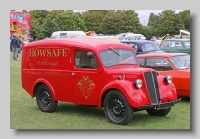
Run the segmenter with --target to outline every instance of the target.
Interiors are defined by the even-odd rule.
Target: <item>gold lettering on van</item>
[[[45,50],[43,49],[44,50],[40,49],[39,50],[39,55],[42,56],[46,56]]]
[[[51,57],[51,49],[47,49],[47,57]]]
[[[59,49],[59,48],[57,49],[30,49],[29,52],[29,56],[32,57],[58,57],[62,56],[63,57],[67,57],[67,50],[69,50],[65,48]]]

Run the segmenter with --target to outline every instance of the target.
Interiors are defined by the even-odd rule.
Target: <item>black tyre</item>
[[[171,110],[171,106],[170,108],[162,109],[159,110],[155,108],[156,109],[148,109],[146,110],[149,115],[154,116],[166,116]]]
[[[37,90],[36,94],[36,98],[37,104],[39,108],[42,112],[51,112],[56,111],[54,110],[58,107],[57,106],[58,101],[54,101],[52,98],[52,95],[50,90],[47,86],[43,84],[44,85],[40,85]]]
[[[119,91],[115,90],[111,90],[106,96],[104,100],[104,111],[106,116],[109,120],[110,122],[121,125],[125,125],[129,123],[133,118],[134,113],[134,109],[130,106],[124,95]]]

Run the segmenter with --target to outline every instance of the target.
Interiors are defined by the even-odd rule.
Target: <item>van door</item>
[[[73,94],[74,102],[78,104],[95,105],[97,106],[98,104],[100,91],[101,91],[102,84],[102,80],[101,76],[102,76],[100,68],[95,54],[94,53],[87,50],[80,49],[76,49],[75,51],[74,49],[74,55],[73,59],[74,63],[74,67],[71,74],[72,78],[73,88]]]

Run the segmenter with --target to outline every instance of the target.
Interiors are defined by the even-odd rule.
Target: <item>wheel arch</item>
[[[121,92],[125,97],[130,105],[134,108],[138,108],[138,106],[144,105],[149,103],[149,99],[144,90],[142,89],[138,89],[135,87],[134,87],[132,82],[131,81],[123,80],[116,80],[112,82],[111,82],[105,86],[104,87],[101,92],[99,99],[99,103],[98,107],[101,108],[103,107],[103,102],[106,95],[112,90],[116,90]]]
[[[55,93],[55,92],[52,86],[47,80],[41,78],[35,81],[32,91],[33,89],[33,97],[35,97],[37,92],[38,87],[43,84],[47,86],[50,90],[51,91],[53,100],[57,100]]]
[[[111,82],[105,86],[104,87],[101,92],[100,97],[99,103],[98,107],[101,108],[103,107],[103,104],[105,97],[110,91],[115,90],[119,91],[124,95],[128,102],[130,102],[129,95],[125,87],[122,85],[120,84],[127,84],[127,81],[121,81],[123,82],[119,81],[114,81],[112,82]]]

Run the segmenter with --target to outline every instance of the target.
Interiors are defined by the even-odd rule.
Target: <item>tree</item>
[[[115,12],[117,13],[116,14],[120,16],[124,22],[122,32],[130,32],[139,33],[141,31],[142,27],[142,25],[141,25],[138,17],[138,13],[137,12],[136,14],[134,10],[119,10]]]
[[[51,10],[47,16],[48,17],[49,17],[53,20],[60,14],[64,12],[64,10],[52,10],[52,12]]]
[[[124,22],[120,16],[111,11],[112,12],[107,13],[101,24],[100,29],[101,32],[105,34],[118,34],[122,32],[122,30]]]
[[[65,12],[64,12],[58,15],[55,19],[55,23],[59,26],[60,30],[67,31],[79,30],[82,31],[87,31],[87,28],[86,28],[84,20],[79,17],[80,16],[75,13],[71,11],[67,11]]]
[[[44,20],[44,22],[42,26],[42,31],[44,38],[46,37],[50,37],[51,36],[53,32],[58,31],[60,30],[59,26],[52,20],[50,19],[52,18],[48,17]]]
[[[178,16],[179,15],[180,15],[180,19],[181,18],[184,25],[185,26],[185,30],[189,31],[190,33],[190,10],[186,10],[179,12]]]
[[[150,14],[147,26],[152,26],[153,27],[155,22],[156,16],[154,13],[150,13]]]
[[[42,31],[42,29],[41,25],[40,25],[38,20],[36,19],[32,19],[31,17],[30,23],[32,27],[32,28],[30,33],[31,35],[34,39],[35,40],[39,40],[44,38]]]
[[[179,34],[179,30],[182,28],[184,28],[184,24],[182,22],[181,24],[181,19],[176,15],[175,11],[171,10],[165,10],[158,14],[158,16],[156,16],[155,21],[154,29],[154,33],[160,36],[162,36],[166,34],[170,34],[172,35]]]
[[[145,36],[147,36],[145,37],[150,39],[153,35],[154,36],[152,29],[153,31],[153,27],[149,26],[142,26],[142,28],[140,32],[142,34]]]
[[[85,22],[85,24],[88,29],[88,31],[94,31],[98,34],[101,33],[100,28],[102,21],[105,16],[105,11],[95,10],[90,10],[82,13],[82,17]]]
[[[37,40],[42,39],[43,39],[44,35],[43,37],[42,29],[41,25],[42,25],[44,20],[47,16],[49,12],[50,11],[44,10],[31,10],[30,12],[31,16],[30,23],[31,27],[31,31],[30,33],[33,37],[33,38]]]
[[[31,19],[33,19],[37,20],[40,25],[42,25],[44,20],[47,16],[49,13],[49,11],[45,10],[32,10],[30,11],[31,17]]]

